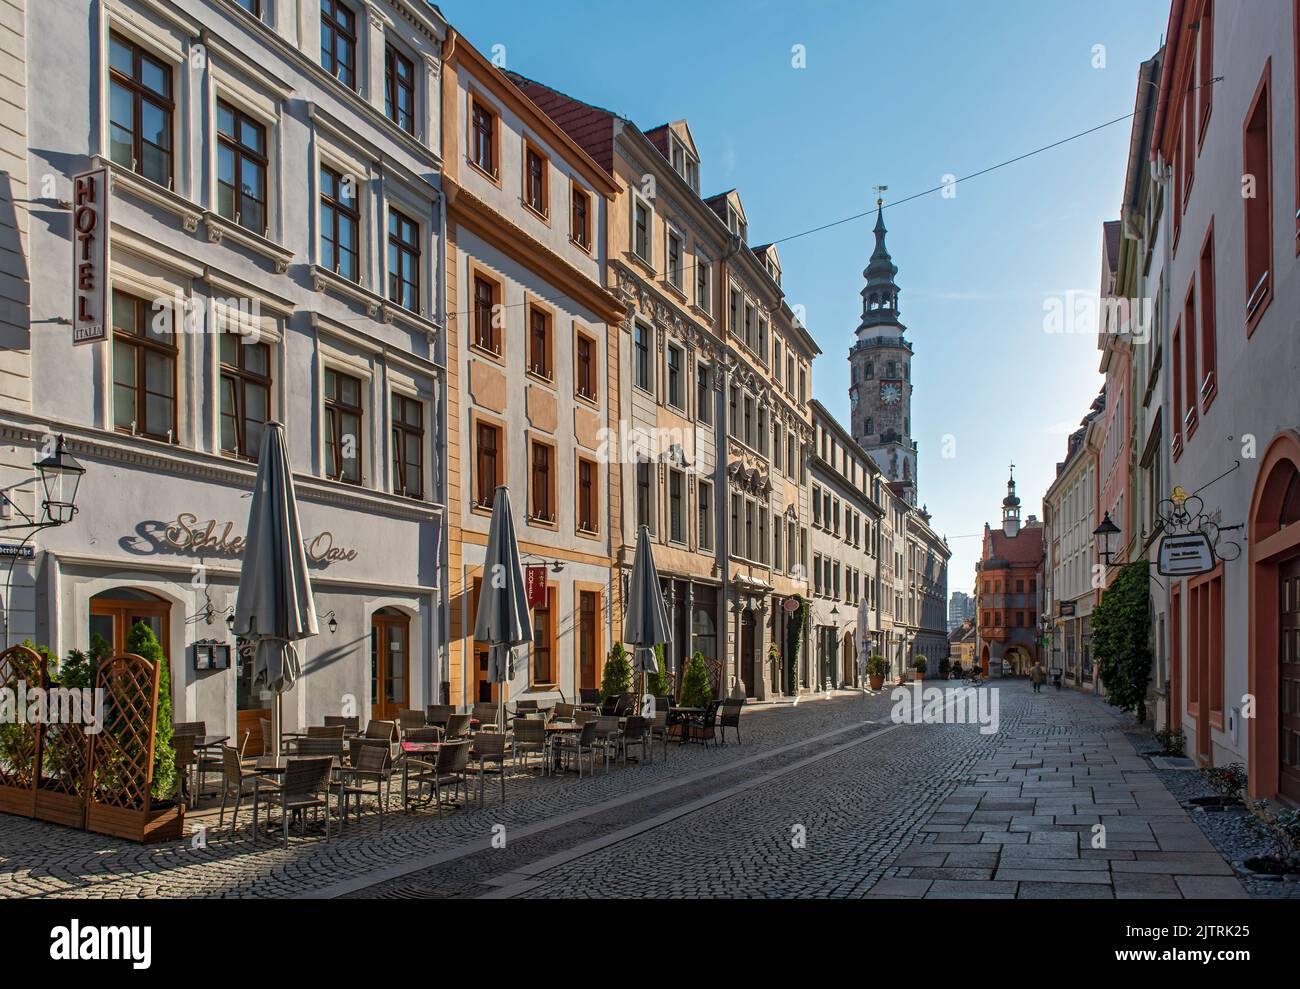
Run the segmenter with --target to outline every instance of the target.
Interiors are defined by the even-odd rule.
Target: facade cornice
[[[626,315],[626,305],[612,292],[577,269],[573,265],[449,177],[443,176],[443,188],[450,219],[463,225],[477,236],[526,266],[538,276],[559,289],[592,312],[598,320],[611,325],[621,325]]]

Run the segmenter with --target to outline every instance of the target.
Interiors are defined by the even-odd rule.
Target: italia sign
[[[109,174],[107,168],[102,167],[75,176],[73,180],[73,234],[72,239],[73,261],[72,275],[73,289],[72,341],[74,345],[95,343],[106,339],[109,322],[108,306],[109,236],[108,190]]]
[[[1208,536],[1204,533],[1196,532],[1187,534],[1167,535],[1160,542],[1158,566],[1159,573],[1164,576],[1175,577],[1194,576],[1208,572],[1215,567],[1215,555]]]

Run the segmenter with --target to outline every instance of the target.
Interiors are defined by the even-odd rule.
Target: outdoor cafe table
[[[698,707],[681,707],[673,706],[669,708],[670,716],[675,714],[684,716],[680,722],[682,729],[679,744],[684,745],[688,739],[687,725],[692,718],[704,715],[706,713],[706,709]]]
[[[545,724],[545,729],[547,740],[547,757],[551,762],[552,769],[558,768],[558,750],[552,743],[561,736],[579,734],[582,730],[582,726],[572,722],[553,722]]]
[[[259,791],[262,775],[280,777],[286,772],[290,763],[301,759],[328,758],[324,756],[312,757],[301,757],[294,755],[262,755],[255,758],[253,765],[255,771],[253,795],[253,841],[256,842],[258,830],[257,826],[259,801]],[[341,760],[337,757],[328,757],[331,761],[331,771],[341,768]]]
[[[432,741],[427,742],[403,741],[399,744],[399,758],[402,764],[402,793],[403,809],[408,811],[411,804],[408,794],[409,768],[408,760],[412,758],[432,757],[432,763],[436,765],[436,757],[441,747],[446,744],[456,744],[455,741],[448,742]],[[416,801],[421,806],[426,806],[434,797]],[[452,803],[448,806],[457,807],[461,805]],[[461,744],[467,740],[460,740]]]

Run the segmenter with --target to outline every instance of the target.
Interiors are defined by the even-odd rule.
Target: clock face
[[[881,386],[880,396],[882,401],[887,405],[893,405],[898,403],[901,398],[901,390],[898,385],[890,384]]]

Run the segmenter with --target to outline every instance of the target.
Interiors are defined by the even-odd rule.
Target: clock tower
[[[895,279],[898,271],[884,243],[887,231],[883,221],[883,200],[878,199],[874,250],[864,274],[866,284],[862,292],[862,317],[849,356],[851,368],[850,387],[852,434],[859,444],[873,457],[896,492],[914,507],[917,502],[917,447],[911,436],[911,378],[912,346],[905,337],[905,327],[899,320],[899,289]]]

